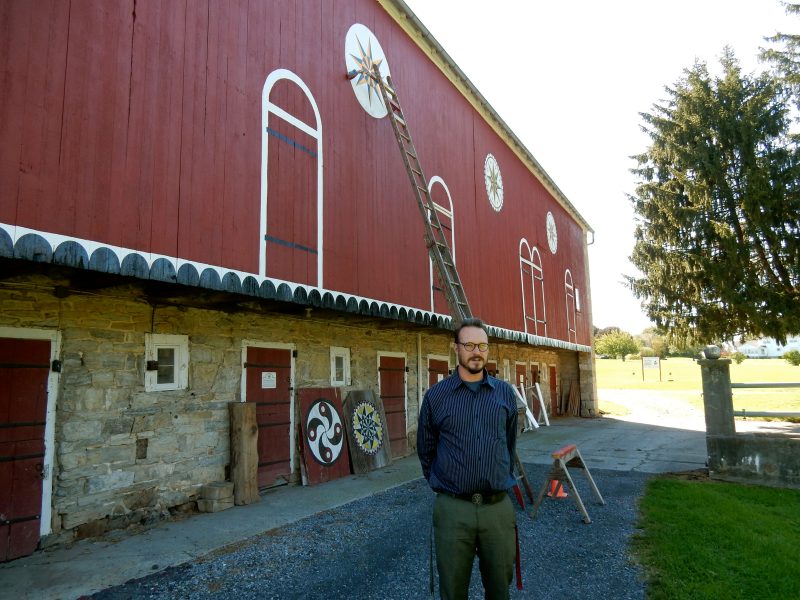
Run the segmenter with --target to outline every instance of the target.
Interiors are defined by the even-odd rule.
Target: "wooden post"
[[[234,501],[236,505],[246,505],[260,501],[257,478],[258,468],[258,450],[257,446],[258,432],[256,417],[256,405],[252,403],[236,402],[230,404],[230,418],[231,478],[234,484]]]

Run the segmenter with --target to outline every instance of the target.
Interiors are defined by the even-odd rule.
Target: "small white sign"
[[[644,369],[660,369],[659,361],[660,361],[659,357],[642,357],[642,363]]]
[[[437,375],[437,382],[440,382],[444,380],[444,375],[440,373],[438,374]]]
[[[277,376],[276,372],[262,372],[261,377],[261,389],[275,389],[277,386]]]

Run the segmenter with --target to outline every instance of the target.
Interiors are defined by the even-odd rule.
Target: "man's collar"
[[[483,372],[483,376],[482,380],[474,382],[483,385],[487,385],[494,390],[495,386],[495,383],[484,367]],[[455,370],[455,374],[458,380],[458,385],[463,385],[466,387],[466,382],[461,378],[458,366]]]

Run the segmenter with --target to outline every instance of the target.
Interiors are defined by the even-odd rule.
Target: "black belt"
[[[503,491],[499,492],[479,492],[464,494],[456,494],[444,491],[437,490],[438,493],[457,499],[469,502],[475,505],[490,505],[499,502],[507,496],[507,492]]]

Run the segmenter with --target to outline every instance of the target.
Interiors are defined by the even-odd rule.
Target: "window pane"
[[[158,348],[157,351],[158,369],[157,374],[157,384],[167,384],[175,382],[175,348]]]
[[[335,381],[343,382],[345,378],[344,371],[344,356],[335,356]]]

